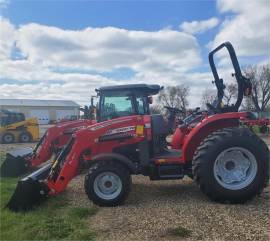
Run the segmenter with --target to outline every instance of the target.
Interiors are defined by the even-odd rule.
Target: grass
[[[168,235],[176,237],[180,237],[185,238],[190,237],[191,233],[191,230],[189,230],[181,226],[177,226],[179,227],[172,228],[167,231]]]
[[[256,125],[257,126],[253,126],[252,129],[254,132],[254,133],[259,134],[260,134],[260,127]],[[270,128],[270,125],[267,127]]]
[[[94,240],[96,236],[95,232],[90,229],[86,219],[96,214],[97,210],[95,207],[71,207],[65,194],[59,194],[58,196],[50,198],[40,206],[28,212],[22,212],[16,213],[4,208],[15,188],[19,179],[20,178],[0,178],[0,240]],[[0,159],[4,157],[0,157]]]

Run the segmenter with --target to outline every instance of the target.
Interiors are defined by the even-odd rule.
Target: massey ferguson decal
[[[134,131],[135,131],[135,126],[128,126],[126,127],[118,128],[110,130],[109,130],[104,134],[107,135],[111,135],[125,132]]]

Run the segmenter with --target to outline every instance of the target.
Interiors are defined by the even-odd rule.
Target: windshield
[[[124,96],[105,96],[103,100],[102,106],[101,117],[102,120],[108,120],[119,117],[131,115],[136,113],[133,107],[132,101],[132,97],[123,95]]]
[[[147,96],[143,96],[142,94],[133,92],[131,91],[112,91],[108,92],[104,92],[101,96],[100,105],[99,111],[100,121],[103,121],[112,119],[120,117],[134,115],[138,114],[139,115],[143,115],[148,113],[148,107]]]
[[[4,126],[12,124],[18,122],[24,121],[25,119],[23,114],[19,113],[5,113],[1,112],[0,115],[0,122],[1,126]]]
[[[4,126],[7,125],[7,121],[6,117],[2,116],[0,116],[0,126]]]

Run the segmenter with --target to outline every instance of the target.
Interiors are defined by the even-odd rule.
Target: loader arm
[[[1,176],[17,176],[22,174],[31,168],[36,167],[45,162],[51,159],[54,154],[57,155],[60,151],[67,143],[74,132],[79,129],[87,126],[93,124],[93,120],[78,120],[64,123],[60,123],[52,127],[50,127],[39,141],[33,150],[30,148],[22,148],[17,150],[13,150],[7,153],[5,161],[1,164]]]
[[[74,121],[63,124],[59,124],[49,128],[45,134],[41,143],[38,144],[34,150],[29,163],[32,166],[37,166],[47,161],[51,158],[53,154],[57,154],[67,143],[71,137],[72,133],[79,129],[83,128],[94,123],[90,120],[76,120],[78,121]]]

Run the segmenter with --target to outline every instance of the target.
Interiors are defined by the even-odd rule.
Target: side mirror
[[[148,96],[148,102],[149,104],[153,104],[153,97],[152,96]]]

